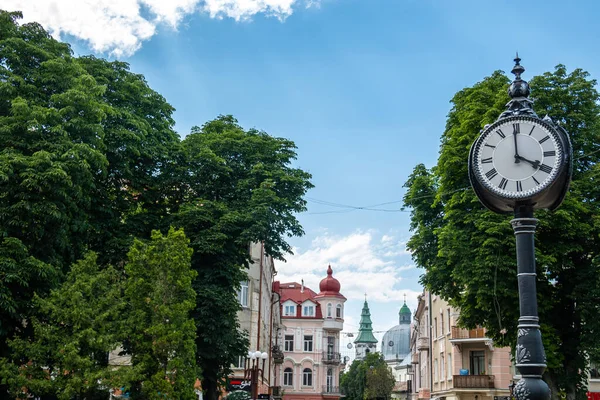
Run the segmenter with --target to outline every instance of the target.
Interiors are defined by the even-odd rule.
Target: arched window
[[[303,386],[312,386],[312,369],[308,368],[305,368],[303,371]]]
[[[333,313],[332,312],[332,304],[330,303],[328,303],[327,308],[327,318],[332,318]]]
[[[283,382],[284,386],[293,386],[293,372],[292,368],[289,368],[289,367],[285,369],[283,375]]]
[[[339,303],[336,307],[336,318],[342,318],[342,305],[340,304]]]

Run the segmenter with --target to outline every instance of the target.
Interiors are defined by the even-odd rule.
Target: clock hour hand
[[[522,160],[532,165],[532,167],[537,169],[538,168],[540,167],[540,161],[538,160],[532,161],[521,156],[517,155],[515,155],[515,159]]]

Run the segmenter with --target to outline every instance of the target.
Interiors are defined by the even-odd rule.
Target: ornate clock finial
[[[521,74],[526,70],[520,63],[521,59],[519,57],[517,52],[515,60],[514,58],[515,64],[511,72],[515,75],[515,79],[510,86],[508,92],[512,99],[523,97],[528,97],[530,93],[530,89],[528,83],[521,79]]]
[[[522,79],[521,76],[526,69],[520,64],[521,60],[517,52],[514,60],[515,64],[511,72],[515,75],[515,79],[508,88],[508,93],[511,98],[510,102],[507,105],[507,110],[501,114],[500,118],[522,115],[537,117],[537,115],[533,109],[532,104],[534,103],[528,97],[530,93],[530,88],[528,82]]]
[[[511,72],[516,76],[516,80],[521,80],[521,74],[525,71],[524,67],[520,65],[521,58],[520,60],[519,56],[517,51],[516,56],[515,60],[514,58],[515,64]]]

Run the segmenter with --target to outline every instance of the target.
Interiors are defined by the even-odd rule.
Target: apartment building
[[[512,378],[510,347],[496,348],[493,341],[487,337],[483,328],[467,330],[457,327],[459,313],[439,297],[425,291],[419,296],[414,318],[414,324],[411,337],[411,361],[413,365],[412,378],[412,398],[417,399],[469,400],[508,400],[510,383]]]
[[[340,352],[340,333],[343,329],[344,305],[346,299],[340,292],[341,285],[334,276],[330,265],[327,270],[327,276],[320,282],[318,294],[303,283],[294,282],[282,283],[276,281],[273,288],[281,294],[281,313],[284,326],[282,334],[284,359],[276,372],[278,385],[281,385],[281,392],[284,400],[317,400],[328,399],[335,400],[340,398],[339,378],[340,372],[344,367]]]

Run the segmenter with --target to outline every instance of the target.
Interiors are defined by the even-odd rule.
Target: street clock
[[[543,119],[539,118],[533,110],[531,100],[527,98],[529,94],[529,85],[519,77],[524,70],[516,58],[517,64],[513,71],[517,77],[508,90],[512,98],[507,109],[495,123],[486,126],[471,148],[469,158],[469,176],[474,190],[481,202],[490,210],[501,213],[513,212],[518,206],[530,206],[536,209],[556,209],[561,203],[565,196],[570,182],[572,157],[571,145],[566,131],[547,117]]]

